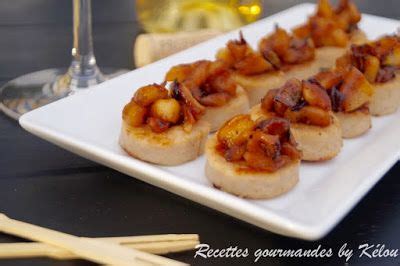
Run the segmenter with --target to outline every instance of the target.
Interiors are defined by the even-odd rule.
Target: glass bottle
[[[148,32],[167,32],[192,31],[207,28],[215,29],[223,31],[231,30],[256,20],[262,13],[262,0],[171,0],[136,0],[136,9],[137,17],[144,29]]]

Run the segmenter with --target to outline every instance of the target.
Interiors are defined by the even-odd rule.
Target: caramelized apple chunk
[[[216,147],[217,151],[229,162],[239,162],[240,167],[243,167],[258,171],[263,171],[272,172],[276,171],[291,161],[300,159],[301,154],[297,149],[296,144],[290,136],[290,124],[286,119],[280,118],[274,118],[266,119],[260,118],[257,122],[253,122],[249,115],[239,115],[226,122],[224,126],[217,132],[218,145]]]
[[[288,120],[283,118],[277,117],[271,117],[273,118],[265,119],[261,118],[257,123],[257,128],[259,129],[266,134],[275,135],[279,136],[281,140],[286,141],[290,140],[289,139],[290,131],[289,133],[290,128],[290,124]]]
[[[171,84],[172,97],[179,101],[183,101],[184,104],[188,106],[189,111],[193,114],[193,116],[197,119],[204,114],[205,110],[205,107],[198,102],[193,96],[188,87],[186,86],[182,83],[175,82]]]
[[[280,57],[284,56],[286,52],[290,47],[291,38],[287,31],[277,26],[275,29],[275,32],[268,36],[262,39],[259,44],[259,49],[261,52],[268,51],[273,51]]]
[[[365,62],[364,63],[364,74],[366,78],[370,83],[374,83],[376,81],[380,68],[380,62],[378,58],[374,56],[369,55],[364,58]]]
[[[296,106],[301,99],[302,95],[302,83],[299,79],[292,78],[286,82],[284,86],[280,89],[279,90],[274,98],[275,102],[278,102],[283,104],[287,107],[292,108]]]
[[[321,0],[318,2],[317,11],[317,16],[321,16],[327,18],[332,18],[335,14],[334,10],[332,6],[329,1],[330,0]]]
[[[217,134],[217,137],[220,143],[224,144],[225,146],[230,147],[234,145],[240,145],[247,141],[249,135],[255,127],[255,122],[251,119],[249,115],[239,115],[228,121],[220,128]]]
[[[153,132],[157,133],[161,133],[167,131],[169,128],[170,124],[167,122],[159,118],[155,117],[150,117],[147,119],[147,123]]]
[[[400,67],[400,44],[398,44],[394,47],[393,47],[389,54],[387,55],[386,56],[382,63],[384,64],[382,65],[389,66]]]
[[[326,91],[318,85],[309,81],[303,81],[302,88],[302,92],[304,100],[310,105],[318,107],[324,110],[328,111],[332,108],[330,99]]]
[[[217,92],[219,93],[214,93],[204,96],[199,99],[199,101],[202,105],[214,107],[219,107],[224,105],[228,102],[231,97],[232,96],[227,93],[223,92]]]
[[[372,83],[385,83],[395,78],[396,72],[400,67],[400,37],[396,36],[385,36],[376,41],[362,45],[352,45],[350,53],[338,59],[336,63],[337,68],[345,68],[351,66],[355,67],[364,74],[368,81]]]
[[[289,158],[293,160],[297,160],[301,158],[301,152],[294,146],[287,142],[286,142],[282,144],[281,149],[281,154],[284,155],[288,156]]]
[[[344,30],[340,28],[334,20],[332,20],[320,17],[315,17],[310,19],[311,27],[312,31],[311,32],[311,36],[313,40],[316,47],[334,46],[343,47],[347,45],[349,41],[349,37]]]
[[[147,113],[147,109],[133,101],[132,101],[125,105],[125,106],[123,110],[122,117],[125,122],[129,125],[133,127],[137,127],[141,126],[144,122]]]
[[[275,160],[269,157],[262,153],[259,153],[247,152],[244,154],[244,158],[249,167],[256,170],[270,172],[275,172],[287,163],[282,157],[279,157],[279,158]]]
[[[247,56],[253,53],[254,53],[253,49],[248,45],[243,36],[242,32],[240,32],[239,35],[239,40],[232,40],[227,43],[226,48],[219,50],[216,56],[217,59],[225,63],[228,67],[232,67],[235,63],[242,60]]]
[[[246,151],[246,145],[244,144],[242,145],[234,145],[226,149],[224,153],[224,156],[226,160],[231,162],[238,161],[242,160],[244,155]]]
[[[262,98],[261,103],[261,107],[264,111],[269,112],[275,111],[274,110],[274,101],[276,94],[277,96],[278,90],[279,89],[271,89],[273,90],[269,90],[266,95]]]
[[[281,67],[285,64],[297,64],[305,62],[313,59],[315,55],[315,50],[312,41],[305,38],[301,38],[294,36],[290,35],[287,31],[279,27],[276,27],[275,32],[272,34],[262,39],[259,44],[259,50],[266,60],[270,63],[277,69]]]
[[[151,106],[150,112],[151,116],[159,118],[167,122],[174,123],[178,122],[180,118],[181,109],[180,105],[178,101],[172,98],[168,99],[160,99],[153,103]]]
[[[322,71],[320,72],[314,76],[314,78],[323,88],[328,89],[332,88],[336,86],[341,82],[343,77],[342,76],[339,72],[333,71]]]
[[[145,107],[150,105],[154,102],[159,99],[163,99],[168,97],[168,90],[163,86],[156,84],[151,84],[153,85],[149,85],[139,88],[135,94],[133,100],[138,104]]]
[[[190,64],[179,64],[181,65],[174,66],[166,73],[165,80],[168,81],[172,81],[183,82],[186,78],[193,70],[193,66]]]
[[[291,109],[287,109],[284,115],[284,117],[288,119],[290,122],[297,123],[301,123],[323,127],[329,126],[331,122],[331,118],[330,113],[318,107],[312,106],[306,106],[297,111],[292,111]]]
[[[256,131],[251,134],[251,135],[247,143],[247,152],[254,153],[262,153],[268,157],[274,159],[280,155],[280,147],[281,149],[279,136],[275,135],[271,135],[264,133],[260,131]]]
[[[252,53],[234,64],[234,69],[238,71],[240,74],[247,75],[255,75],[264,73],[270,71],[274,70],[274,69],[273,65],[266,60],[264,58],[261,54],[256,53]]]
[[[374,92],[373,88],[360,71],[353,67],[350,71],[348,71],[344,77],[343,85],[338,89],[344,96],[342,103],[342,107],[344,111],[349,112],[353,111],[359,108],[365,104],[365,103],[369,102]]]

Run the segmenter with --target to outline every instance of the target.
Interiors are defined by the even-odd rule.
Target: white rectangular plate
[[[398,137],[400,133],[400,112],[386,117],[373,119],[373,127],[368,134],[353,140],[346,140],[342,151],[338,157],[328,162],[320,163],[302,163],[299,184],[289,193],[272,200],[247,200],[230,195],[212,187],[204,175],[204,156],[195,161],[174,167],[162,167],[143,162],[130,157],[120,148],[117,142],[121,124],[121,109],[130,99],[136,89],[145,84],[162,81],[167,70],[173,65],[206,58],[213,59],[218,48],[223,47],[227,41],[238,36],[238,31],[234,31],[152,64],[101,84],[95,87],[33,111],[21,117],[20,124],[28,131],[68,150],[129,175],[240,219],[265,229],[284,235],[311,240],[320,238],[327,234],[375,184],[400,157],[400,143]],[[254,47],[260,37],[272,31],[276,22],[284,28],[290,28],[303,22],[314,11],[314,4],[299,5],[260,21],[242,28],[245,37]],[[372,39],[384,34],[395,32],[400,22],[364,14],[361,27]]]

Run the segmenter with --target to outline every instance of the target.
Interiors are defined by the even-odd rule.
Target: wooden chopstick
[[[159,235],[143,236],[123,237],[95,238],[98,240],[111,242],[120,244],[128,247],[155,254],[165,254],[173,252],[178,252],[182,251],[193,250],[198,243],[199,245],[199,237],[195,234],[187,234],[185,235]],[[64,249],[42,243],[32,242],[34,243],[8,243],[0,244],[0,259],[11,258],[44,257],[48,257],[56,259],[75,259],[80,257]]]
[[[147,253],[112,243],[89,238],[82,238],[45,228],[19,221],[9,218],[5,215],[0,213],[0,231],[16,236],[52,245],[67,250],[80,257],[88,260],[102,264],[115,265],[185,265],[183,263],[170,259]]]

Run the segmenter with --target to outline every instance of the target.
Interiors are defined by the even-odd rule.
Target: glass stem
[[[92,28],[91,0],[73,0],[73,46],[72,53],[73,59],[68,73],[71,75],[71,87],[74,89],[86,88],[92,85],[97,84],[105,80],[97,67],[93,49]]]

